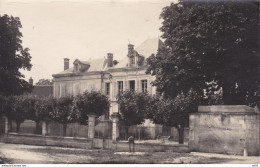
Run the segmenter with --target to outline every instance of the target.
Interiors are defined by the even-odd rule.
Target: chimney
[[[70,69],[69,68],[69,59],[68,58],[64,58],[64,70]]]
[[[29,82],[30,85],[33,85],[33,81],[32,77],[30,77]]]
[[[108,67],[113,67],[113,54],[111,53],[107,53]]]
[[[130,44],[128,46],[128,54],[132,54],[134,49],[134,45]]]

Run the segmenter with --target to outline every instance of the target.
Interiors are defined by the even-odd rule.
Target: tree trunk
[[[184,127],[183,129],[182,125],[179,125],[178,129],[179,137],[179,144],[183,144],[184,142]]]
[[[66,135],[67,124],[63,124],[63,136],[67,136]]]
[[[16,132],[19,133],[20,127],[21,122],[20,124],[20,122],[16,122],[17,127],[16,128]]]

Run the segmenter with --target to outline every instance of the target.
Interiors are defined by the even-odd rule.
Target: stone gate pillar
[[[95,119],[96,115],[88,115],[88,138],[93,139],[94,138],[95,130]]]
[[[42,136],[46,136],[47,134],[47,125],[46,121],[43,121],[42,124]]]
[[[5,129],[4,127],[4,133],[7,134],[8,134],[8,119],[5,115],[3,118],[4,118],[4,123],[5,121],[4,125]]]
[[[112,140],[117,140],[117,139],[119,136],[119,126],[118,128],[119,114],[118,113],[114,113],[111,115],[112,121]]]

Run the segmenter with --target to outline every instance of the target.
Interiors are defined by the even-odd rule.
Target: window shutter
[[[152,94],[152,92],[151,81],[149,80],[147,80],[147,92],[151,94]]]
[[[116,98],[117,92],[116,86],[116,82],[113,82],[113,94],[114,98]]]

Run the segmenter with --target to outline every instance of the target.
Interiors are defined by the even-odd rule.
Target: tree
[[[33,95],[19,95],[23,97],[22,106],[23,109],[25,113],[25,118],[31,120],[35,121],[36,125],[35,133],[40,133],[40,121],[37,121],[36,116],[36,104],[38,100],[39,100],[41,99],[37,96]]]
[[[74,110],[78,111],[77,112],[77,118],[79,123],[86,125],[88,124],[87,119],[88,121],[88,116],[89,114],[93,114],[97,116],[100,116],[107,113],[109,110],[110,103],[107,97],[103,94],[101,92],[93,91],[89,92],[87,91],[75,97],[74,102]]]
[[[163,20],[163,25],[160,29],[163,33],[162,38],[164,38],[165,47],[159,49],[158,54],[152,56],[147,60],[149,65],[147,72],[156,76],[156,80],[152,83],[157,87],[157,91],[161,93],[166,97],[170,97],[173,99],[181,95],[186,96],[191,90],[196,92],[199,101],[198,105],[204,103],[204,99],[205,91],[211,86],[213,82],[217,84],[217,89],[221,92],[223,101],[225,105],[240,104],[254,106],[257,101],[256,89],[259,84],[259,58],[258,43],[259,39],[258,30],[258,18],[259,8],[258,3],[245,1],[240,1],[236,2],[230,1],[216,1],[212,2],[208,1],[203,2],[193,1],[180,1],[179,3],[173,4],[164,8],[160,16]],[[208,95],[206,98],[212,97]]]
[[[174,99],[170,98],[164,98],[160,96],[154,96],[151,100],[149,104],[149,112],[147,118],[151,119],[153,122],[158,124],[165,125],[171,127],[176,127],[179,131],[179,144],[183,144],[184,135],[183,130],[184,127],[188,127],[189,125],[189,113],[196,112],[197,108],[197,105],[198,101],[196,92],[192,91],[190,91],[187,95],[183,95],[183,94],[176,96]]]
[[[126,91],[120,94],[119,93],[118,100],[119,108],[121,119],[124,125],[129,126],[133,125],[137,125],[143,123],[146,116],[146,113],[148,113],[147,108],[148,110],[147,106],[149,106],[149,102],[150,96],[146,93],[137,93],[133,91]]]
[[[9,116],[11,119],[12,120],[16,121],[16,132],[19,133],[21,123],[23,123],[25,121],[26,117],[26,110],[24,108],[25,104],[26,106],[26,101],[24,97],[22,96],[10,96],[7,104],[10,108],[9,113],[10,111]]]
[[[35,84],[38,85],[53,85],[53,81],[49,79],[41,79]]]
[[[62,124],[63,126],[63,136],[67,136],[66,135],[67,124],[76,122],[76,113],[74,109],[73,111],[73,96],[65,96],[67,97],[62,97],[58,99],[57,98],[57,103],[55,109],[54,107],[54,112],[52,114],[53,120],[54,120]]]
[[[9,95],[18,95],[28,91],[32,91],[32,86],[28,82],[24,80],[24,76],[19,70],[21,69],[30,70],[32,66],[30,62],[31,61],[31,57],[29,53],[29,48],[23,48],[22,43],[22,34],[19,29],[23,27],[22,26],[19,18],[6,15],[0,16],[0,72],[0,95],[8,96]]]

